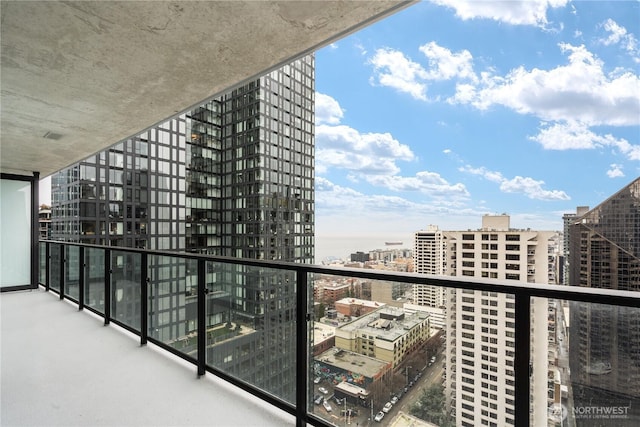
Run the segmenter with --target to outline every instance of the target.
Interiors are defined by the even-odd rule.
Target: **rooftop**
[[[347,371],[352,371],[369,378],[373,378],[377,374],[383,370],[389,363],[353,352],[337,348],[333,348],[316,357],[316,361],[325,363]]]
[[[406,312],[402,309],[387,306],[363,316],[352,322],[340,327],[341,330],[348,331],[354,331],[356,330],[365,331],[379,339],[383,339],[387,341],[394,341],[407,333],[407,331],[416,326],[429,316],[427,312]],[[379,316],[383,313],[399,317],[395,320],[383,319]],[[404,315],[403,319],[400,318]]]

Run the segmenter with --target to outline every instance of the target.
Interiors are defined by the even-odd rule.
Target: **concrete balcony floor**
[[[103,326],[103,320],[88,312],[78,312],[77,306],[57,299],[57,295],[40,290],[3,293],[0,297],[0,380],[0,425],[5,426],[272,426],[295,425],[294,417],[209,374],[197,379],[196,367],[152,345],[140,347],[138,338],[116,326]]]

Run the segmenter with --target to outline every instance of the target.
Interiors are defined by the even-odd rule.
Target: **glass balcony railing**
[[[242,259],[44,241],[40,241],[40,284],[64,298],[139,336],[141,344],[151,343],[195,365],[198,375],[214,374],[296,417],[297,425],[409,425],[425,421],[441,426],[512,425],[590,426],[595,425],[639,425],[640,413],[640,293],[611,290],[455,278]]]

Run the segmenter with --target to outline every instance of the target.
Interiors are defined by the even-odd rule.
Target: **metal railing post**
[[[207,292],[206,285],[206,261],[203,259],[198,259],[197,264],[197,375],[201,376],[205,375],[206,369],[206,297]]]
[[[111,272],[111,249],[105,249],[104,262],[104,325],[109,325],[111,316]]]
[[[48,241],[45,245],[46,249],[45,250],[45,289],[48,293],[50,290],[51,267],[50,258],[50,244]]]
[[[85,248],[81,246],[79,248],[79,267],[78,265],[79,273],[79,283],[78,306],[78,310],[81,311],[84,309],[85,289],[85,274],[86,270],[85,257]]]
[[[65,274],[65,268],[66,256],[65,245],[60,245],[60,254],[59,269],[60,269],[59,276],[59,299],[62,300],[64,299],[65,289],[65,282],[64,278]]]
[[[141,267],[140,293],[141,297],[140,340],[140,345],[142,346],[147,344],[148,330],[148,288],[149,284],[148,275],[148,253],[141,253]]]
[[[515,377],[515,426],[528,426],[530,419],[530,383],[531,367],[530,363],[531,327],[531,298],[529,294],[525,292],[517,292],[515,296],[515,353],[514,357]]]
[[[308,300],[308,274],[305,269],[301,268],[296,270],[296,301],[297,305],[296,316],[296,427],[307,427],[308,387],[309,365],[308,354],[309,347],[308,330],[309,326],[308,323],[311,319],[308,309],[309,305]]]

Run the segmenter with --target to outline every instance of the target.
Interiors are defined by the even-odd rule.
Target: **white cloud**
[[[624,126],[640,124],[640,79],[634,73],[617,71],[611,75],[605,75],[602,62],[583,46],[576,47],[568,44],[559,44],[562,51],[569,52],[569,64],[549,70],[516,68],[504,77],[494,76],[487,72],[481,74],[481,82],[477,87],[467,84],[458,85],[456,95],[448,101],[454,103],[470,104],[483,111],[494,105],[502,105],[512,109],[521,114],[532,114],[544,120],[555,121],[578,121],[587,125],[603,125]]]
[[[603,136],[595,133],[588,128],[585,124],[574,121],[558,123],[551,124],[542,122],[539,134],[528,138],[541,144],[545,150],[552,150],[593,149],[605,147],[610,147],[616,149],[630,160],[640,160],[640,146],[631,144],[624,139],[616,138],[609,134]]]
[[[380,174],[393,175],[400,171],[395,161],[411,161],[415,159],[415,155],[408,145],[401,144],[388,133],[362,133],[350,127],[342,125],[337,126],[319,125],[316,129],[316,169],[320,174],[331,168],[339,168],[366,174]]]
[[[608,19],[600,25],[610,34],[605,38],[601,38],[599,41],[606,46],[619,44],[633,57],[636,62],[640,62],[640,53],[638,45],[638,41],[633,34],[629,33],[625,28],[619,25],[613,19]]]
[[[619,26],[616,22],[611,19],[609,19],[602,24],[602,25],[606,31],[610,33],[606,39],[601,39],[601,42],[605,45],[617,44],[622,39],[627,35],[627,30],[623,27]]]
[[[328,95],[316,92],[315,101],[315,117],[317,125],[326,124],[336,125],[340,123],[343,117],[344,111],[335,99]]]
[[[521,193],[526,194],[530,199],[547,200],[570,200],[570,198],[564,191],[556,190],[545,190],[541,188],[545,181],[537,181],[529,177],[523,177],[517,176],[512,179],[503,181],[500,186],[501,190],[508,193]]]
[[[459,168],[460,171],[480,176],[490,181],[495,182],[500,184],[500,190],[506,193],[520,193],[525,194],[528,198],[532,199],[549,201],[558,200],[570,200],[570,198],[564,191],[558,190],[547,190],[543,189],[544,181],[539,181],[529,177],[525,177],[517,176],[511,179],[507,179],[499,172],[489,170],[483,167],[475,168],[468,165],[463,167]]]
[[[622,170],[623,166],[619,164],[610,164],[610,169],[606,172],[608,177],[611,178],[623,177],[625,176]]]
[[[377,50],[369,62],[374,68],[374,74],[370,80],[371,84],[390,87],[407,94],[418,100],[427,101],[427,81],[438,81],[455,79],[466,80],[478,83],[478,78],[473,70],[473,57],[468,50],[453,52],[432,41],[419,47],[419,49],[428,59],[429,67],[427,68],[407,57],[403,52],[388,48]]]
[[[431,0],[433,3],[455,9],[457,16],[463,20],[479,18],[490,19],[514,25],[530,25],[544,27],[548,24],[547,15],[548,8],[557,8],[565,6],[569,0],[535,0],[513,1],[488,1],[466,0]]]
[[[372,84],[391,87],[401,92],[410,94],[413,98],[421,100],[427,100],[426,93],[426,85],[418,80],[427,78],[427,72],[423,69],[421,65],[408,59],[402,52],[390,49],[378,49],[374,55],[369,61],[374,67],[374,75],[372,78]]]
[[[444,198],[438,204],[431,201],[424,203],[414,202],[401,197],[376,194],[365,194],[350,188],[335,184],[323,177],[316,177],[316,195],[317,211],[326,212],[340,213],[342,220],[345,220],[343,212],[348,211],[352,217],[358,217],[360,213],[364,213],[366,218],[371,214],[383,212],[391,214],[396,222],[400,211],[404,215],[422,215],[429,213],[445,216],[472,212],[471,210],[462,208],[454,201]],[[481,212],[474,212],[474,215],[480,216]]]
[[[466,198],[470,195],[464,185],[460,183],[452,184],[448,182],[437,173],[427,171],[418,172],[414,177],[393,176],[385,175],[366,176],[365,179],[372,184],[386,188],[396,192],[405,191],[418,191],[437,199],[446,198],[449,203],[453,203],[462,198]]]
[[[428,58],[430,68],[427,73],[427,78],[431,80],[448,80],[454,78],[467,79],[476,82],[478,79],[473,70],[473,58],[471,54],[468,50],[463,50],[457,53],[453,53],[448,49],[439,45],[433,41],[419,47],[419,50]]]

